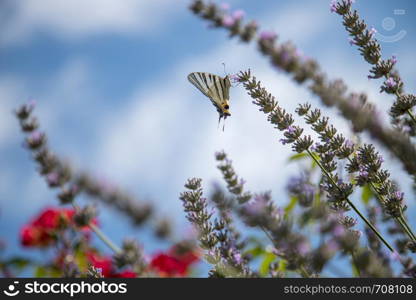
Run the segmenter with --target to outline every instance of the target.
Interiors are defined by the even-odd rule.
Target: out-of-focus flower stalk
[[[331,173],[315,156],[310,150],[310,146],[314,143],[313,142],[310,136],[301,136],[304,129],[293,125],[294,121],[293,117],[282,108],[278,104],[274,97],[262,87],[255,77],[252,77],[250,71],[239,73],[239,82],[241,82],[250,96],[254,99],[253,103],[261,108],[259,110],[266,114],[269,122],[276,126],[277,129],[284,132],[285,139],[281,139],[282,144],[291,143],[293,151],[300,153],[304,151],[311,157],[320,168],[329,182],[330,192],[334,193],[333,198],[342,205],[342,201],[346,201],[348,204],[364,222],[377,236],[391,252],[395,252],[393,248],[353,203],[349,199],[347,195],[351,194],[352,192],[351,188],[346,185],[341,187],[340,185]]]

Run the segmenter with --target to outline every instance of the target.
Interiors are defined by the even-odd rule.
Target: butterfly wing
[[[205,95],[209,98],[217,109],[221,116],[226,116],[230,115],[229,110],[228,112],[229,106],[228,102],[229,100],[229,89],[231,85],[230,81],[228,77],[222,78],[219,76],[210,73],[204,72],[193,72],[188,75],[188,80],[195,86]]]

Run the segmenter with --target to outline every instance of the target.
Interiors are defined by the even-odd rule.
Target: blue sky
[[[211,29],[187,10],[188,1],[91,0],[87,1],[27,0],[19,1],[3,0],[0,5],[0,237],[7,242],[7,252],[30,254],[19,247],[18,234],[20,227],[44,206],[56,204],[54,194],[38,176],[28,154],[21,146],[22,137],[11,111],[31,97],[37,100],[36,112],[54,150],[80,168],[86,169],[127,189],[139,198],[153,202],[160,213],[174,220],[179,232],[188,229],[178,196],[186,179],[195,176],[203,178],[206,188],[221,178],[215,166],[214,152],[223,149],[229,153],[239,174],[247,180],[248,188],[254,191],[272,190],[278,204],[286,202],[282,192],[290,174],[296,174],[296,168],[286,162],[291,150],[277,142],[280,137],[257,111],[240,86],[231,90],[231,118],[227,119],[225,131],[217,130],[217,114],[208,100],[186,81],[186,74],[195,71],[206,71],[223,75],[223,62],[229,74],[250,68],[287,109],[293,111],[298,102],[320,103],[304,88],[298,87],[283,74],[270,67],[268,61],[259,55],[255,48],[229,39],[224,31]],[[379,93],[380,82],[366,80],[369,67],[348,43],[347,36],[338,16],[329,12],[329,0],[269,1],[229,1],[233,9],[244,9],[248,19],[256,19],[262,28],[276,31],[281,41],[292,40],[306,55],[317,59],[329,76],[343,78],[354,91],[365,91],[382,111],[386,111],[394,99]],[[382,1],[355,1],[362,16],[383,35],[392,37],[405,30],[402,39],[392,43],[382,42],[384,58],[395,54],[408,92],[415,92],[416,62],[414,58],[416,41],[414,0]],[[123,216],[100,206],[100,218],[103,230],[118,243],[125,236],[135,237],[151,251],[164,246],[151,238],[146,230],[134,231]],[[408,181],[404,180],[400,165],[395,160],[387,160],[394,178],[399,179],[409,199],[408,205],[414,216],[415,207]],[[324,108],[333,122],[348,135],[348,125],[338,117],[336,111]],[[404,14],[394,14],[395,9],[404,10]]]

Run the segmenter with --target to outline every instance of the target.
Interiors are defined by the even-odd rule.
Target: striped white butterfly
[[[206,96],[210,99],[212,103],[216,108],[219,114],[219,123],[222,117],[224,120],[231,115],[229,111],[229,90],[231,86],[231,82],[228,75],[223,78],[219,76],[210,73],[204,72],[193,72],[188,75],[188,80],[202,92]]]

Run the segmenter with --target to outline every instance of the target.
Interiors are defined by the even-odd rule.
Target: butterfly
[[[229,90],[231,86],[231,82],[228,75],[223,78],[219,76],[210,73],[204,72],[194,72],[187,75],[188,80],[196,87],[206,96],[210,99],[212,103],[216,108],[219,115],[219,124],[222,118],[224,118],[224,120],[231,115],[229,111]]]

